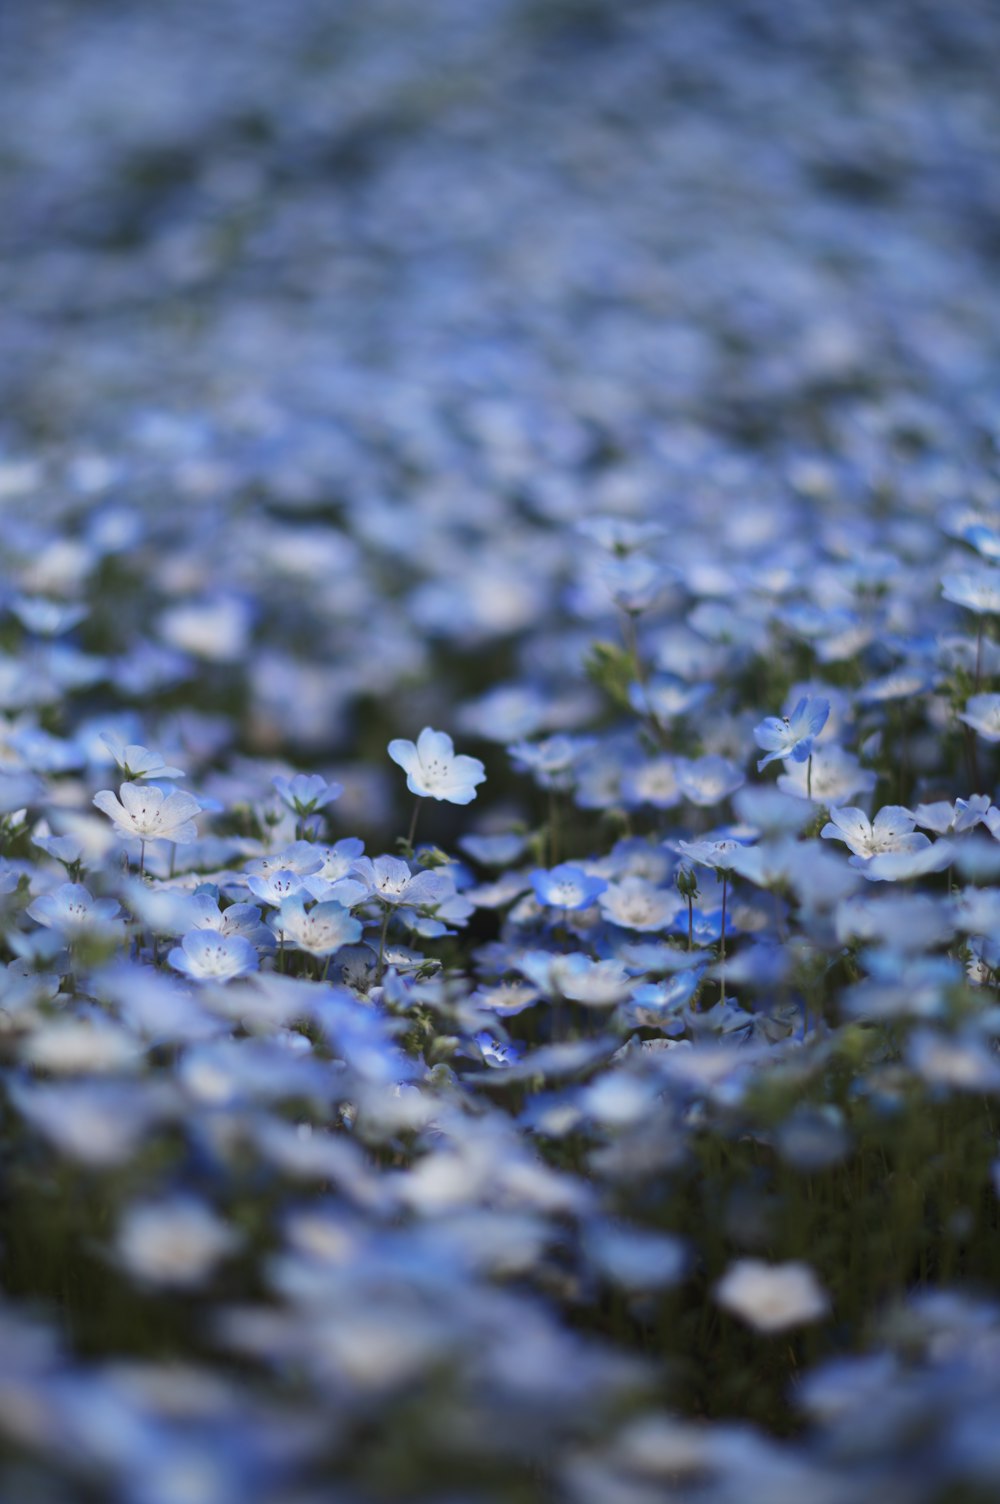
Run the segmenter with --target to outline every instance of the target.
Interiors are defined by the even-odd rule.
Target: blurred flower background
[[[987,0],[420,0],[8,0],[0,25],[0,1497],[35,1504],[607,1504],[993,1500],[1000,1489],[1000,997],[1000,473],[1000,91],[1000,11]]]

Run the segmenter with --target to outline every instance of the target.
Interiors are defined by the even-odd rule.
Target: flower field
[[[23,1504],[990,1504],[1000,1493],[1000,159],[1000,14],[987,3],[644,0],[210,0],[41,0],[0,10],[0,1355],[0,1501]]]

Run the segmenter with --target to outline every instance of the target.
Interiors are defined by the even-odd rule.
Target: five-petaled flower
[[[805,762],[812,754],[814,742],[828,719],[830,708],[829,700],[817,697],[802,697],[790,716],[768,717],[754,728],[754,740],[767,754],[757,762],[758,772],[775,760],[790,759],[797,762]]]
[[[463,805],[476,798],[476,786],[486,779],[484,764],[476,758],[455,753],[452,738],[445,733],[426,727],[420,732],[416,743],[396,738],[388,744],[389,756],[407,773],[407,788],[416,795]]]
[[[198,838],[194,817],[202,807],[192,794],[180,791],[165,794],[159,788],[126,781],[120,787],[120,800],[111,790],[102,790],[94,795],[93,803],[113,820],[118,835],[123,839],[136,838],[145,841],[160,839],[182,844],[191,844]]]

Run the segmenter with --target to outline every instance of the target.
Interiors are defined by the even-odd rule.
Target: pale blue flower
[[[757,762],[758,772],[775,760],[790,759],[797,762],[805,762],[812,755],[814,742],[826,723],[830,710],[829,700],[818,697],[802,697],[789,716],[769,717],[754,728],[754,737],[757,743],[767,754]]]
[[[272,782],[283,803],[299,817],[305,817],[321,809],[341,796],[344,787],[337,783],[328,783],[322,776],[299,773],[290,778],[280,775],[275,775]]]
[[[546,906],[570,911],[586,908],[608,888],[605,878],[586,872],[582,867],[564,862],[551,869],[536,869],[529,875],[538,902]]]
[[[972,696],[967,700],[964,711],[959,714],[958,719],[971,727],[986,741],[993,743],[1000,742],[1000,693],[980,693]]]
[[[486,779],[485,767],[477,758],[455,753],[451,736],[425,727],[420,733],[416,743],[396,738],[388,746],[389,756],[407,773],[407,788],[415,795],[462,805],[469,803],[476,797],[476,786]]]
[[[258,969],[259,963],[257,949],[243,935],[235,934],[226,936],[210,929],[196,929],[185,934],[180,945],[169,952],[168,959],[170,966],[197,981],[226,982]]]

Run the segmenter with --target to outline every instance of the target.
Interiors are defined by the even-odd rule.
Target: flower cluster
[[[249,0],[121,6],[3,6],[0,111],[0,508],[0,1499],[121,1504],[614,1504],[991,1499],[1000,1495],[1000,1004],[1000,530],[997,251],[1000,13],[993,5],[801,0],[795,6],[672,4]]]

